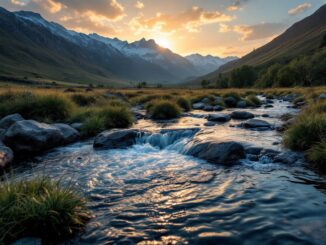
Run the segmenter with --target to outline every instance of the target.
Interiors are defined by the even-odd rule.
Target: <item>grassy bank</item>
[[[54,181],[47,178],[39,178],[32,180],[17,181],[9,180],[0,183],[0,244],[6,244],[12,241],[28,236],[40,237],[45,241],[59,241],[69,237],[81,231],[88,220],[90,216],[85,205],[85,200],[79,196],[72,186],[66,186],[62,187],[59,181]]]

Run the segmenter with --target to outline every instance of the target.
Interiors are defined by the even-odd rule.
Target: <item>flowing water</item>
[[[82,142],[56,149],[17,169],[17,177],[30,177],[36,174],[44,174],[76,183],[78,189],[89,199],[89,205],[94,217],[88,224],[84,233],[68,243],[75,244],[248,244],[326,244],[326,178],[308,169],[304,163],[288,165],[266,161],[254,162],[245,159],[241,164],[230,167],[212,164],[183,154],[185,145],[200,128],[201,137],[231,139],[256,145],[280,150],[282,146],[274,144],[281,141],[281,135],[275,131],[252,131],[229,126],[240,122],[234,121],[207,128],[202,125],[207,121],[199,115],[204,112],[195,112],[174,122],[160,124],[145,120],[139,121],[134,127],[147,129],[176,128],[197,128],[177,133],[160,132],[150,136],[146,135],[139,139],[135,145],[127,149],[103,150],[97,151],[92,148],[92,141]],[[288,104],[283,102],[276,102],[273,108],[253,110],[258,116],[267,112],[271,117],[265,119],[275,125],[279,123],[278,116],[286,112],[297,112],[287,108]]]

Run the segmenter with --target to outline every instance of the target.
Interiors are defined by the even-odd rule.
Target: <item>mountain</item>
[[[311,52],[319,47],[322,39],[326,34],[326,5],[324,5],[310,16],[298,22],[293,25],[283,33],[270,42],[239,59],[221,66],[220,68],[213,72],[196,80],[197,83],[204,79],[212,81],[216,80],[216,79],[220,73],[228,73],[234,69],[246,65],[257,67],[267,66],[275,62],[280,62],[289,61],[297,56]]]
[[[184,57],[195,66],[197,70],[199,75],[204,75],[210,73],[214,71],[223,65],[231,61],[238,59],[238,57],[231,56],[231,57],[222,58],[215,56],[210,55],[204,56],[203,56],[199,54],[194,54]]]
[[[124,41],[102,37],[96,34],[88,35],[68,30],[56,23],[47,21],[39,14],[27,11],[10,12],[0,7],[0,76],[44,80],[49,80],[79,83],[92,83],[116,86],[130,86],[132,82],[146,81],[150,83],[157,83],[178,82],[190,77],[198,76],[196,69],[193,64],[183,57],[157,45],[154,40],[141,40],[131,43]]]

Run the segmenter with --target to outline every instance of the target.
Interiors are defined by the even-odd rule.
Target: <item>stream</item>
[[[242,159],[239,164],[228,167],[210,163],[184,154],[184,147],[197,131],[188,130],[181,133],[159,133],[148,136],[140,136],[135,145],[126,149],[100,150],[93,149],[93,140],[81,142],[55,149],[16,168],[15,173],[18,178],[29,178],[36,175],[44,175],[74,183],[79,191],[88,199],[88,205],[94,217],[87,225],[85,232],[66,244],[322,244],[326,244],[326,177],[318,174],[308,168],[305,162],[286,164],[271,162],[267,157],[254,161]],[[144,119],[137,122],[134,127],[139,129],[156,130],[174,128],[198,128],[200,137],[211,139],[226,139],[275,150],[283,151],[281,134],[275,130],[259,131],[233,127],[242,121],[232,120],[225,123],[207,127],[205,115],[213,112],[193,111],[178,120],[160,123]],[[241,109],[255,114],[257,119],[262,119],[276,126],[282,123],[278,117],[285,113],[298,114],[298,110],[289,107],[291,103],[275,100],[272,108]],[[236,109],[229,109],[220,113],[230,113]],[[267,113],[269,117],[261,118]]]

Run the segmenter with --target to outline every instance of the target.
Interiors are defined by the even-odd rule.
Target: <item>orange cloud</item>
[[[160,13],[157,13],[155,17],[150,18],[146,18],[142,15],[139,16],[132,19],[129,24],[132,29],[138,33],[147,32],[157,31],[169,33],[174,32],[180,29],[184,28],[190,32],[198,32],[200,26],[211,23],[214,23],[231,21],[233,18],[232,16],[226,15],[217,11],[206,11],[199,7],[192,7],[192,8],[181,13],[177,15],[172,15]]]
[[[144,3],[139,1],[137,1],[135,5],[135,7],[139,9],[143,9],[144,7]]]

